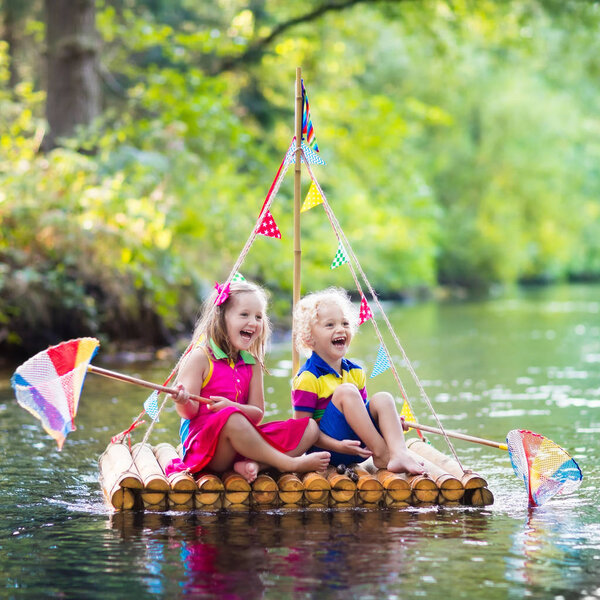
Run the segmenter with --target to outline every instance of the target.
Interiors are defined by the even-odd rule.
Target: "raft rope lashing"
[[[420,394],[434,417],[456,461],[464,472],[466,472],[449,437],[446,432],[427,394],[389,320],[374,290],[362,268],[354,251],[332,209],[305,156],[304,158],[307,170],[312,181],[317,188],[323,200],[324,209],[338,240],[342,240],[351,260],[348,263],[354,280],[361,295],[362,289],[358,281],[354,268],[358,270],[364,283],[368,289],[374,302],[378,308],[388,329],[401,353],[405,364],[419,390]],[[401,383],[392,359],[374,318],[372,320],[375,331],[381,345],[384,349],[396,380],[399,385],[402,395],[410,407],[406,393]]]

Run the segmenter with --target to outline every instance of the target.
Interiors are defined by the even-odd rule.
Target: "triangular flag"
[[[281,233],[271,214],[269,210],[267,210],[261,222],[257,228],[255,233],[270,237],[272,237],[277,239],[281,239]]]
[[[349,262],[349,260],[343,245],[341,241],[339,241],[338,247],[330,268],[333,270],[341,265]]]
[[[312,180],[311,184],[303,205],[301,209],[301,213],[307,211],[315,206],[323,203],[323,199],[316,184]]]
[[[401,417],[404,417],[405,420],[411,422],[416,423],[416,420],[408,402],[405,400],[402,407],[400,414]],[[409,428],[409,432],[411,428]]]
[[[238,272],[237,271],[231,280],[233,282],[239,282],[244,281],[246,280],[244,276],[240,273]]]
[[[318,154],[304,142],[302,142],[301,146],[307,160],[311,164],[326,165],[326,162],[322,159],[320,155]]]
[[[302,88],[303,109],[302,112],[302,139],[305,139],[308,145],[317,152],[319,151],[310,114],[310,108],[307,94],[302,80],[301,84]]]
[[[159,408],[158,405],[158,391],[154,390],[144,403],[144,409],[146,412],[153,420],[158,421]]]
[[[390,368],[390,363],[386,352],[384,346],[380,345],[372,373],[370,379],[380,374]]]
[[[364,295],[361,293],[361,301],[359,313],[359,325],[361,325],[367,321],[373,318],[373,314],[370,308]]]

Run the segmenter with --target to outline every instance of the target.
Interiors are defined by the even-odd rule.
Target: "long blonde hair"
[[[215,289],[203,303],[201,313],[195,327],[193,338],[194,343],[201,341],[206,344],[211,338],[217,346],[227,354],[228,358],[232,360],[236,358],[237,352],[231,344],[227,332],[225,317],[227,311],[238,296],[245,293],[255,293],[259,298],[263,305],[262,331],[253,342],[249,349],[250,352],[264,368],[264,363],[267,345],[271,334],[271,326],[267,313],[268,299],[266,291],[261,287],[248,281],[230,282],[229,296],[220,306],[214,306],[218,293]]]
[[[311,293],[303,297],[297,304],[294,310],[293,321],[293,340],[298,351],[308,355],[311,351],[310,345],[311,335],[311,329],[318,319],[318,310],[321,305],[331,303],[338,306],[349,323],[352,335],[354,335],[358,326],[358,312],[352,303],[347,293],[343,288],[331,287],[324,290]]]

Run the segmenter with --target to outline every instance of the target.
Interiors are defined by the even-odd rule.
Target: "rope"
[[[351,260],[349,264],[352,276],[362,296],[362,289],[357,279],[352,262],[353,261],[381,314],[397,346],[401,352],[404,361],[423,398],[434,417],[456,461],[464,473],[465,471],[453,445],[442,424],[404,349],[397,336],[375,292],[361,266],[352,248],[330,206],[322,189],[314,175],[305,156],[304,157],[306,166],[311,179],[316,186],[323,200],[323,206],[334,231],[339,240],[341,238],[349,252]],[[372,320],[375,331],[390,363],[391,368],[403,396],[412,410],[411,406],[396,370],[391,356],[387,348],[374,318]]]

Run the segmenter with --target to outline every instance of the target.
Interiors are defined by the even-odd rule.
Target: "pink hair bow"
[[[222,304],[226,301],[229,296],[230,288],[230,284],[223,286],[216,281],[214,288],[217,292],[217,296],[214,303],[218,306]]]

